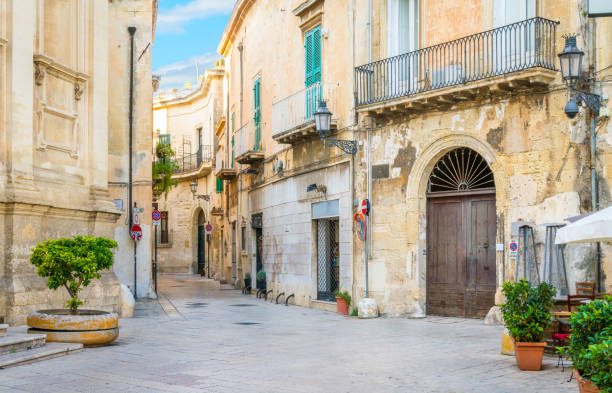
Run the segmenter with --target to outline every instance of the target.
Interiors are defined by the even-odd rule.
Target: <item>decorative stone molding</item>
[[[33,60],[35,69],[34,78],[36,85],[36,102],[35,106],[36,130],[37,139],[36,144],[37,149],[41,151],[52,149],[66,153],[73,158],[79,158],[79,136],[81,123],[79,114],[80,110],[79,102],[83,96],[89,76],[60,63],[48,56],[41,54],[35,54]],[[65,99],[66,105],[60,108],[50,103],[48,92],[49,77],[55,82],[54,94],[61,94],[57,87],[64,83],[72,86],[73,100]],[[70,135],[61,140],[52,141],[48,138],[49,133],[46,127],[49,118],[56,120],[61,119],[69,122]]]
[[[8,40],[6,38],[0,37],[0,47],[3,47],[7,45],[8,44]]]
[[[306,0],[293,10],[294,15],[300,18],[300,27],[303,32],[307,32],[318,25],[322,23],[324,0]]]

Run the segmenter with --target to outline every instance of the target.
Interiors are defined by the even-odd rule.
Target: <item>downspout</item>
[[[242,234],[242,213],[241,209],[242,187],[242,164],[239,164],[238,182],[237,215],[237,224],[234,230],[239,232],[234,234],[235,237],[240,239],[240,247],[236,247],[236,264],[240,266],[242,271],[243,269],[242,262],[241,251],[246,248],[242,243],[243,239],[242,236],[238,236],[238,233]],[[240,55],[240,90],[239,123],[239,128],[242,128],[243,124],[243,51],[243,45],[240,41],[238,48]],[[243,277],[245,273],[243,270]]]
[[[129,98],[129,175],[128,186],[129,226],[128,231],[131,231],[133,223],[133,95],[134,73],[134,35],[137,27],[131,26],[127,28],[130,35],[130,75]],[[136,255],[137,247],[137,243],[134,239],[133,244],[134,270],[134,298],[137,299],[137,253]]]
[[[367,166],[367,199],[370,201],[371,207],[373,207],[372,192],[372,178],[371,147],[371,127],[366,130],[367,148],[366,156]],[[368,63],[372,63],[372,0],[368,0],[368,18],[367,25],[368,23],[367,33],[368,35],[367,40],[367,49]],[[371,236],[367,236],[368,249],[367,253],[369,258],[371,256],[372,244],[372,231],[371,231],[373,212],[373,208],[371,208],[370,215],[368,218],[368,226],[367,230]]]

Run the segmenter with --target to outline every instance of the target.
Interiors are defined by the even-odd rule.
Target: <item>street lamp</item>
[[[197,195],[196,196],[198,184],[197,186],[197,182],[195,179],[191,181],[190,185],[190,189],[193,195],[194,199],[197,197],[197,198],[202,199],[206,201],[208,201],[210,200],[210,196],[205,194],[201,195]]]
[[[357,151],[357,141],[353,140],[346,140],[331,138],[327,138],[331,128],[331,120],[332,114],[328,109],[325,101],[321,100],[315,114],[314,112],[315,128],[317,133],[321,138],[324,144],[328,142],[342,150],[345,153],[354,155]]]
[[[581,64],[584,53],[576,46],[576,35],[565,35],[565,46],[562,52],[558,54],[562,76],[562,81],[569,87],[570,98],[565,107],[565,112],[568,118],[573,119],[578,112],[578,104],[585,103],[597,117],[601,103],[601,97],[595,94],[577,89],[576,86],[581,77]]]

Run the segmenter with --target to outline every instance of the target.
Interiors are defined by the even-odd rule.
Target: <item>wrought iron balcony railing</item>
[[[272,113],[272,137],[276,138],[289,131],[314,120],[314,115],[320,100],[325,100],[331,112],[334,113],[336,106],[336,92],[338,85],[337,83],[327,83],[317,82],[296,93],[281,100],[273,104]]]
[[[178,169],[173,173],[183,173],[198,169],[203,162],[208,162],[212,161],[212,149],[210,145],[201,145],[197,152],[192,154],[185,155],[182,157],[174,160],[178,167]]]
[[[555,70],[555,43],[557,22],[537,17],[426,48],[356,67],[355,72],[355,83],[357,107],[415,94],[537,67]]]

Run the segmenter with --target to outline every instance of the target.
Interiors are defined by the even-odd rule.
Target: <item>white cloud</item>
[[[202,19],[215,14],[227,13],[231,11],[235,2],[231,0],[193,0],[184,5],[177,5],[172,9],[160,12],[158,16],[156,29],[160,34],[167,33],[184,33],[186,25],[193,21]]]
[[[166,90],[174,88],[182,88],[185,83],[188,82],[194,84],[196,83],[196,63],[198,66],[200,75],[203,75],[206,69],[212,68],[220,56],[215,53],[208,53],[201,55],[192,57],[188,59],[180,61],[159,67],[153,71],[153,74],[161,75],[160,90]]]

